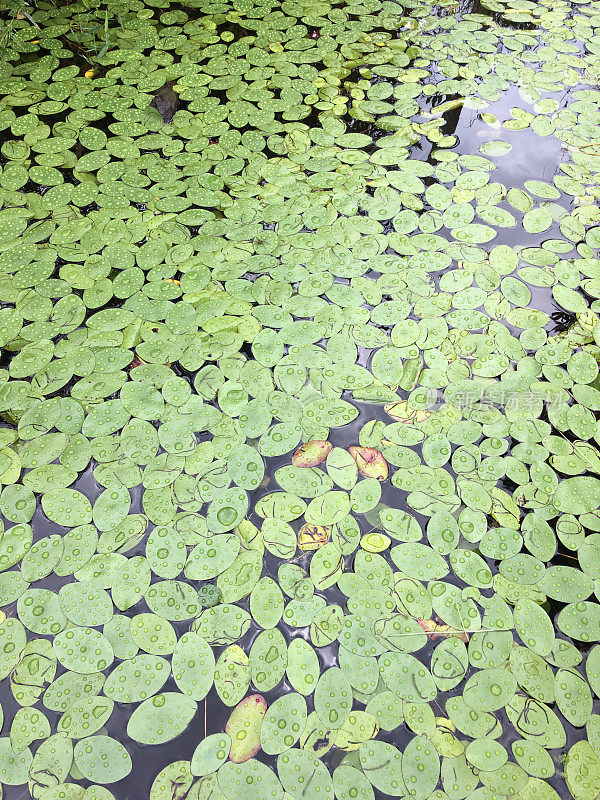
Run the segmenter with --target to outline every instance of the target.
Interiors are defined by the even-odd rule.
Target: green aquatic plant
[[[600,791],[600,617],[597,582],[600,559],[600,248],[597,32],[600,22],[595,2],[484,1],[474,9],[424,2],[237,1],[169,5],[166,0],[55,5],[42,0],[21,19],[16,8],[0,76],[0,347],[0,576],[1,784],[26,788],[36,800],[108,800],[142,793],[154,800],[345,800],[386,796],[428,799],[594,800]],[[140,767],[139,748],[161,756]],[[188,759],[163,758],[181,744]]]

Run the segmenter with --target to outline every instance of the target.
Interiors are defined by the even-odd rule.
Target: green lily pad
[[[129,719],[127,726],[127,734],[133,740],[143,744],[159,744],[167,742],[181,734],[188,726],[196,713],[197,707],[196,701],[177,692],[165,692],[154,695],[143,701],[135,710]]]
[[[74,747],[74,760],[77,767],[87,779],[102,784],[113,783],[128,775],[132,768],[132,761],[130,755],[122,744],[109,736],[99,735],[81,739]]]

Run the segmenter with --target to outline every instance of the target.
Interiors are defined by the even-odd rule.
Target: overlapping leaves
[[[6,357],[0,377],[1,597],[0,672],[17,710],[0,739],[0,783],[27,786],[37,800],[109,798],[132,768],[129,741],[157,747],[181,735],[198,737],[199,708],[207,699],[232,709],[226,729],[201,739],[190,761],[176,761],[156,776],[151,800],[183,796],[241,798],[319,798],[516,796],[552,800],[568,790],[576,800],[593,800],[600,790],[598,723],[600,617],[596,594],[600,546],[599,377],[597,153],[597,15],[594,5],[484,0],[479,13],[420,3],[197,4],[188,9],[136,2],[106,13],[106,44],[93,70],[79,58],[93,39],[82,4],[38,6],[33,19],[16,19],[1,79],[0,342]],[[460,113],[460,131],[477,130],[473,153],[454,135]],[[129,710],[126,730],[114,730],[114,703]],[[529,149],[532,160],[510,171],[514,155]],[[550,152],[540,176],[534,154]]]

